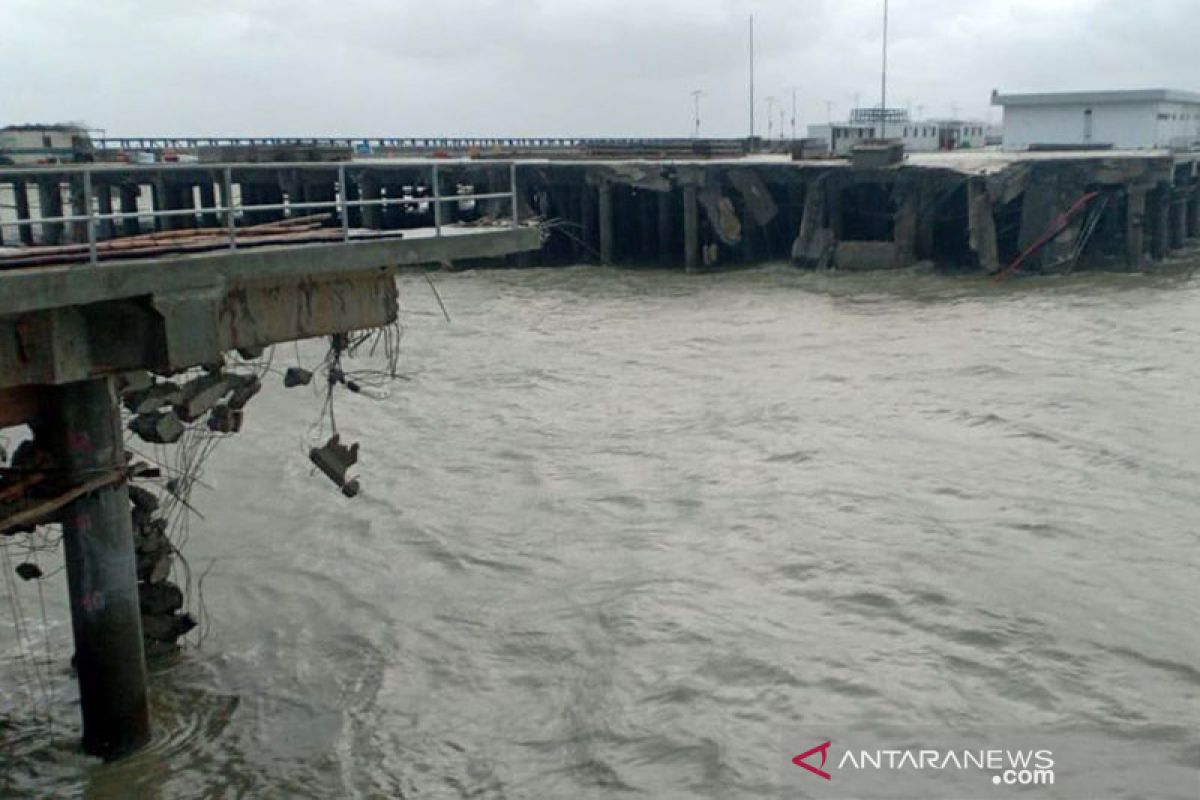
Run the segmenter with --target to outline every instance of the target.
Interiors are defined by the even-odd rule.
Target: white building
[[[913,121],[904,109],[888,109],[886,127],[880,122],[883,114],[879,108],[853,109],[850,121],[808,125],[808,138],[821,139],[828,143],[830,152],[840,156],[849,155],[854,146],[863,142],[880,138],[885,135],[889,139],[902,141],[906,152],[929,152],[985,146],[987,123],[970,120],[935,120]]]
[[[1022,150],[1039,145],[1100,147],[1109,146],[1120,149],[1189,148],[1200,145],[1200,94],[1174,90],[1140,90],[1027,94],[1001,94],[993,91],[992,104],[1004,108],[1004,145],[1005,149]]]
[[[92,142],[86,129],[79,125],[71,123],[62,124],[16,125],[0,128],[0,163],[26,164],[72,162],[87,159],[92,151]]]

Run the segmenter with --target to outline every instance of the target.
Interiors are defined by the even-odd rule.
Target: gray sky
[[[858,92],[864,105],[879,103],[881,0],[344,0],[337,2],[262,0],[187,2],[165,0],[0,0],[0,123],[81,119],[114,135],[615,135],[688,136],[692,125],[692,89],[702,89],[702,134],[744,136],[748,128],[747,17],[754,12],[757,32],[757,129],[766,133],[766,96],[780,97],[789,118],[792,86],[799,94],[800,124],[825,121],[827,100],[842,117]],[[987,115],[990,91],[1165,87],[1200,90],[1196,0],[892,0],[890,105],[923,107],[927,116]]]

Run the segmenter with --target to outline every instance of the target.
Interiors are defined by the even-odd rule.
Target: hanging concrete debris
[[[284,387],[289,388],[307,385],[311,383],[313,376],[312,372],[296,366],[292,366],[285,371],[284,380]]]
[[[232,377],[216,372],[199,376],[183,386],[180,400],[175,406],[175,410],[181,420],[188,422],[193,422],[213,408],[222,398],[234,389],[235,383]]]
[[[324,446],[310,449],[310,460],[339,487],[346,497],[355,497],[361,488],[356,478],[347,480],[346,471],[357,462],[359,444],[355,443],[348,447],[340,444],[340,434],[334,434]]]
[[[182,422],[172,410],[163,412],[153,412],[137,416],[129,424],[129,429],[146,442],[157,444],[168,444],[176,442],[182,437],[186,429]]]
[[[228,404],[229,408],[238,411],[242,410],[250,400],[260,392],[263,387],[258,375],[237,375],[231,376],[234,387],[229,397]]]
[[[170,381],[164,381],[141,388],[130,388],[123,393],[123,402],[126,409],[134,414],[148,414],[168,406],[174,406],[182,400],[182,394],[179,385]]]
[[[207,421],[208,429],[215,432],[228,434],[239,432],[242,426],[244,416],[242,410],[233,408],[231,404],[219,404],[212,409]]]
[[[708,187],[701,190],[698,194],[698,199],[711,225],[721,242],[731,246],[740,244],[742,237],[742,225],[738,218],[732,202],[717,189],[712,187]]]
[[[742,196],[750,217],[758,226],[763,227],[771,223],[778,214],[778,207],[771,195],[766,185],[756,172],[749,170],[732,169],[728,173],[729,180]]]
[[[263,389],[258,374],[225,372],[222,364],[215,364],[181,384],[168,380],[156,381],[147,373],[144,378],[133,374],[122,377],[122,403],[133,416],[128,425],[132,432],[145,441],[157,444],[173,444],[199,430],[228,435],[242,430],[245,405]],[[178,640],[197,626],[196,620],[184,611],[185,599],[183,592],[170,578],[177,553],[168,533],[170,527],[166,514],[177,508],[187,508],[194,475],[183,474],[166,481],[168,501],[165,506],[155,492],[138,485],[129,486],[144,651],[149,656],[160,656],[178,650]]]
[[[41,569],[36,563],[25,562],[18,565],[15,569],[16,574],[23,580],[27,581],[40,578],[44,575]]]

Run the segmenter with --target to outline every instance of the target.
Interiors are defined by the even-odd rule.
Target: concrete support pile
[[[1126,258],[1128,267],[1133,270],[1140,270],[1144,262],[1146,246],[1146,223],[1147,197],[1148,191],[1146,187],[1131,184],[1127,189],[1126,198]]]
[[[1184,247],[1187,234],[1187,198],[1183,192],[1174,192],[1171,199],[1168,244],[1170,249],[1177,250]]]
[[[1187,221],[1186,225],[1188,238],[1193,238],[1200,237],[1200,185],[1193,183],[1189,188],[1186,201],[1186,209]]]
[[[49,387],[49,416],[44,430],[65,486],[80,486],[108,476],[110,481],[79,497],[60,511],[75,645],[75,664],[80,686],[84,751],[105,758],[116,758],[143,746],[150,737],[144,657],[129,493],[126,480],[119,475],[127,467],[113,381],[105,378]]]

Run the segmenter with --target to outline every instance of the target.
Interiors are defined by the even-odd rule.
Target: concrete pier
[[[39,525],[61,523],[81,702],[84,752],[113,760],[136,750],[150,740],[145,658],[146,649],[168,648],[197,623],[179,612],[184,594],[168,580],[172,547],[166,517],[150,518],[154,494],[139,486],[132,496],[127,482],[142,472],[130,462],[114,383],[140,378],[150,387],[170,376],[181,376],[165,405],[135,412],[129,435],[167,445],[189,430],[234,432],[241,427],[241,405],[259,389],[258,376],[222,374],[228,353],[255,353],[272,344],[378,328],[395,323],[399,311],[395,267],[493,260],[542,247],[542,231],[536,226],[505,225],[447,228],[440,237],[427,229],[400,236],[350,236],[337,218],[315,219],[304,209],[300,235],[260,241],[240,237],[233,248],[211,232],[158,238],[154,241],[218,240],[213,247],[197,251],[132,251],[140,242],[110,248],[101,262],[87,263],[97,250],[85,242],[63,247],[5,249],[0,274],[0,428],[28,425],[34,435],[23,443],[40,456],[28,462],[35,482],[14,484],[10,470],[0,476],[0,534],[17,535]],[[72,169],[36,176],[44,214],[61,215],[60,183],[90,182],[99,211],[106,211],[116,186],[122,210],[136,211],[139,188],[152,187],[159,208],[194,210],[196,186],[204,199],[212,189],[211,173],[118,169],[105,173]],[[275,171],[259,169],[241,176],[249,194],[271,201],[280,196]],[[315,203],[336,202],[336,173],[323,173],[298,192]],[[61,242],[63,225],[26,214],[27,227],[40,227],[43,241]],[[0,167],[0,179],[26,184],[30,169],[8,177]],[[184,214],[183,225],[197,225],[196,215]],[[203,366],[203,375],[185,372]]]
[[[791,160],[781,157],[660,160],[542,160],[517,163],[517,213],[557,220],[543,251],[517,255],[514,262],[548,265],[587,262],[694,270],[781,259],[803,266],[853,270],[894,269],[925,261],[949,271],[992,273],[1020,259],[1022,272],[1143,264],[1141,250],[1159,260],[1200,229],[1196,174],[1200,153],[1106,152],[1028,154],[973,152],[913,154],[897,165],[867,169],[843,160]],[[143,168],[114,165],[96,168],[93,190],[100,205],[117,190],[123,213],[135,210],[139,192],[152,191],[155,208],[194,211],[158,224],[165,229],[224,226],[224,215],[196,209],[236,201],[244,205],[320,204],[317,208],[261,209],[238,214],[238,225],[253,225],[329,211],[324,227],[341,227],[337,165],[177,164]],[[376,160],[344,163],[348,199],[387,203],[349,209],[349,225],[373,230],[402,230],[434,226],[430,169],[436,163],[443,196],[459,191],[490,192],[509,165],[480,159]],[[444,203],[439,213],[441,224],[504,217],[494,199],[472,204]],[[35,180],[50,209],[51,170],[17,170],[8,178],[0,168],[0,179],[14,186]],[[1050,241],[1039,243],[1058,217],[1088,195],[1095,198]],[[62,241],[62,225],[27,226],[29,236],[48,244]],[[97,232],[100,239],[137,233],[137,222],[127,220]],[[234,198],[225,197],[224,175],[229,170]]]
[[[119,758],[141,747],[150,739],[145,663],[140,620],[135,556],[126,479],[122,472],[126,466],[120,414],[111,378],[106,377],[58,385],[48,390],[43,430],[67,485],[89,485],[110,479],[67,505],[61,514],[75,652],[75,665],[80,687],[84,752],[107,759]]]

